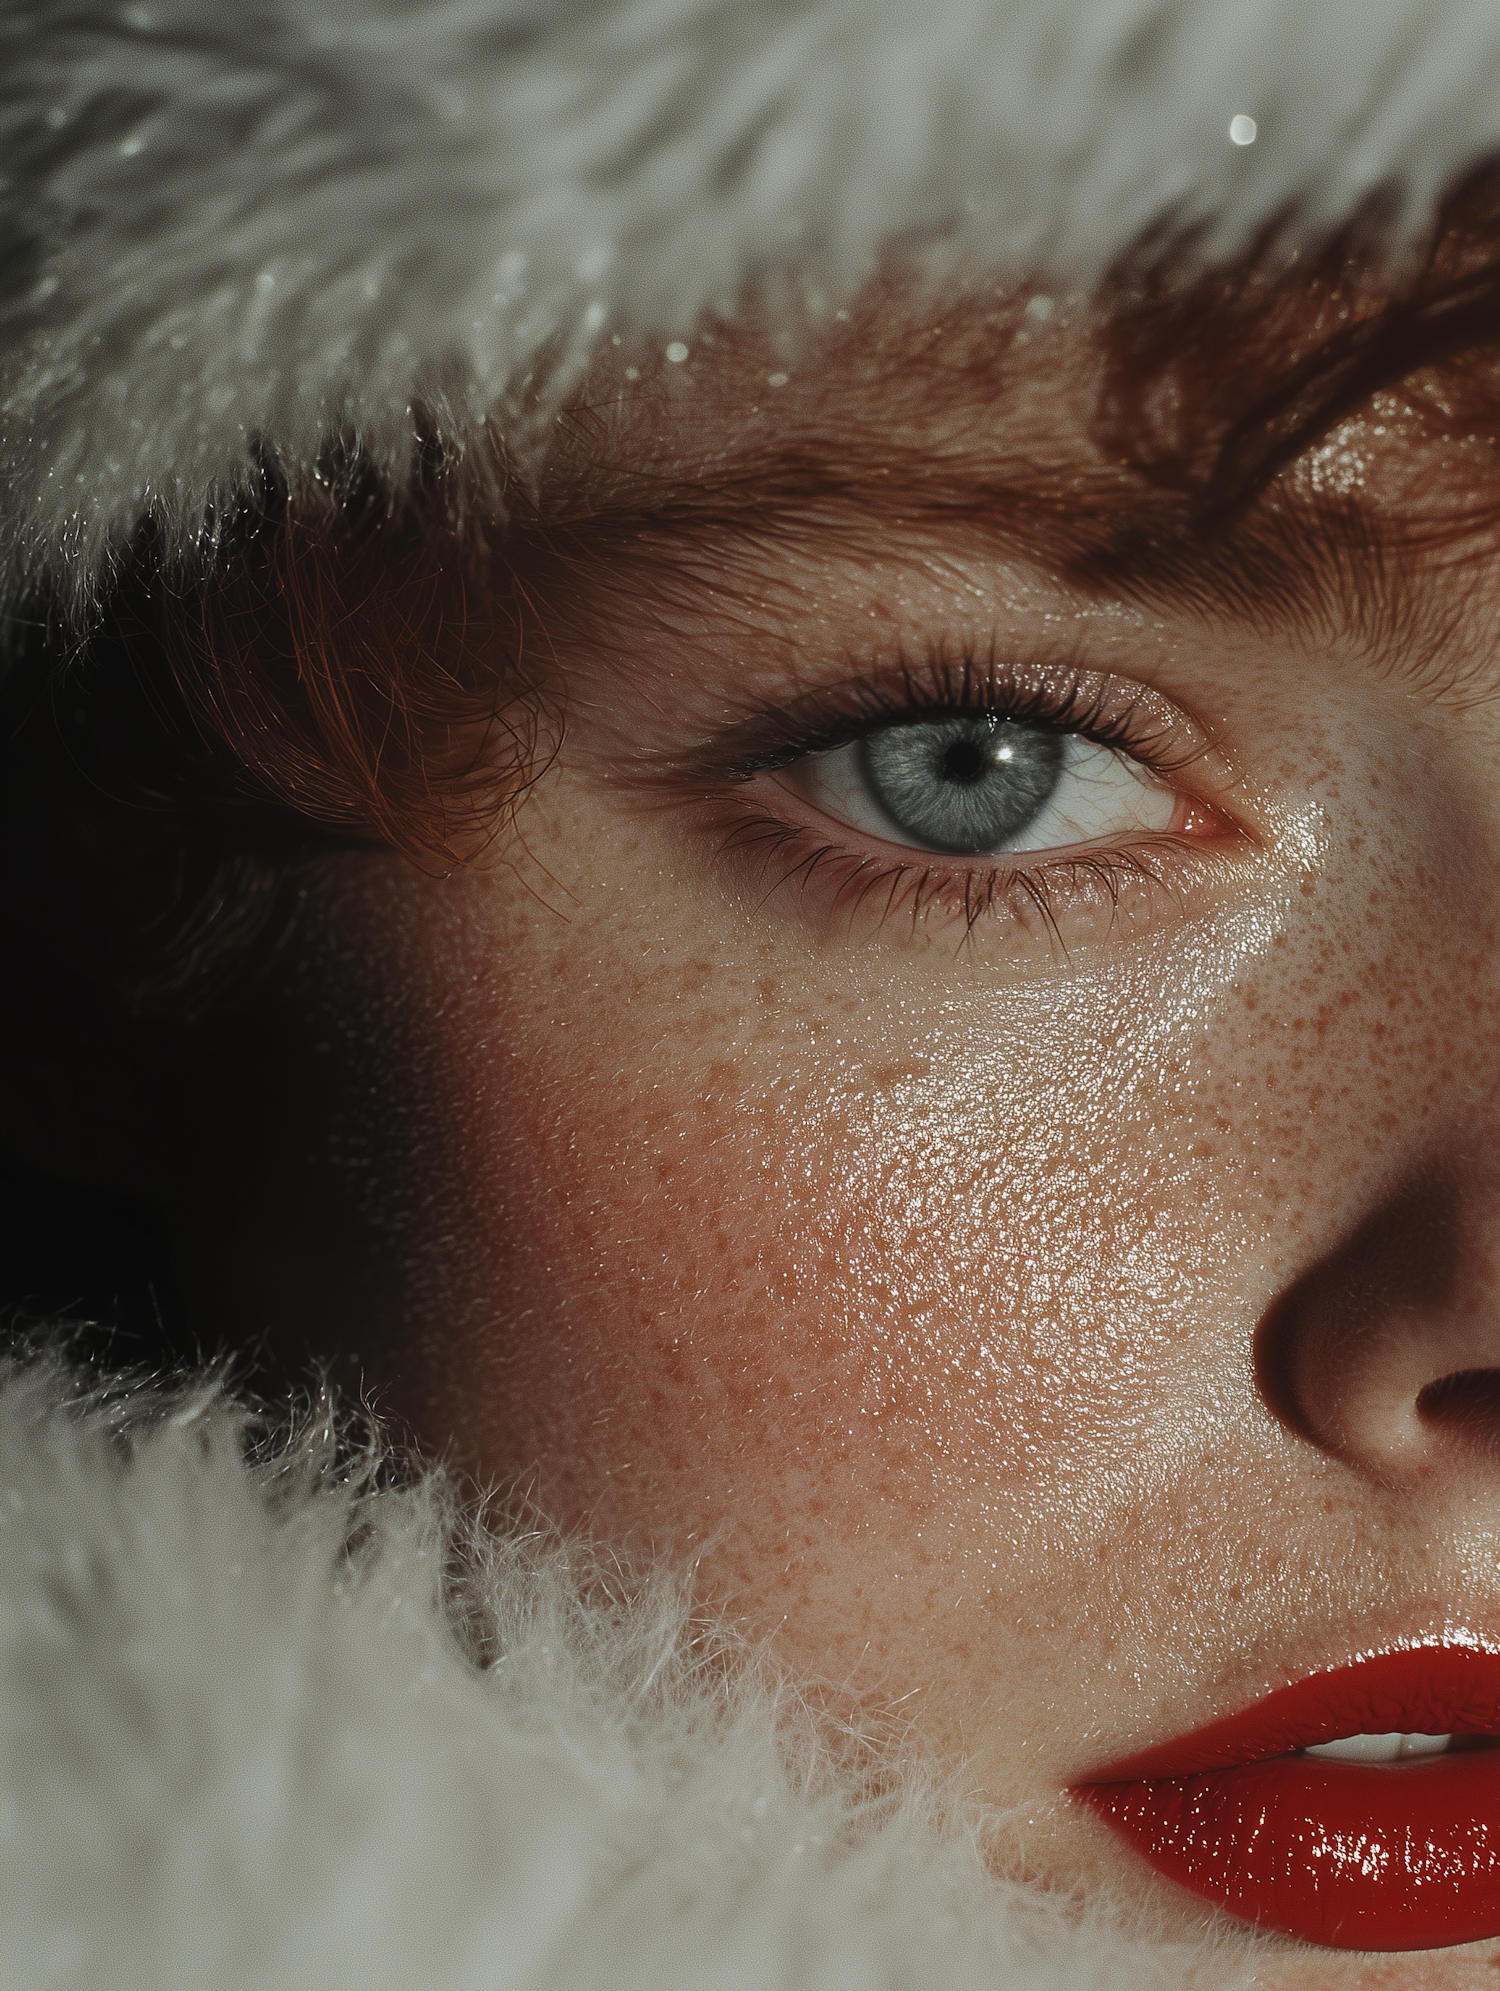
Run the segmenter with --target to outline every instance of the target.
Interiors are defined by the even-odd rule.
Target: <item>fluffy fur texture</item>
[[[1228,1950],[1141,1947],[985,1870],[974,1829],[925,1777],[822,1722],[726,1631],[692,1620],[680,1584],[631,1586],[600,1562],[517,1529],[492,1531],[463,1516],[440,1476],[394,1477],[375,1440],[352,1446],[320,1405],[294,1426],[268,1432],[207,1377],[169,1389],[91,1385],[46,1357],[10,1371],[0,1395],[0,1720],[4,1720],[0,1972],[9,1991],[242,1991],[356,1985],[363,1991],[687,1991],[900,1991],[1150,1991],[1154,1985],[1231,1984],[1246,1975]]]
[[[358,447],[400,487],[413,459],[413,407],[455,453],[492,417],[516,460],[536,459],[557,399],[601,336],[656,347],[758,278],[795,287],[799,310],[850,288],[892,243],[938,245],[947,260],[1009,273],[1035,265],[1084,282],[1150,223],[1199,230],[1206,250],[1229,250],[1278,215],[1303,232],[1343,219],[1380,188],[1395,241],[1459,167],[1500,143],[1500,9],[1487,0],[741,0],[6,0],[1,48],[0,394],[5,495],[0,590],[8,607],[48,574],[83,614],[122,544],[148,515],[169,554],[198,546],[267,456],[301,486],[335,439]],[[1235,113],[1259,120],[1253,146],[1229,142]]]

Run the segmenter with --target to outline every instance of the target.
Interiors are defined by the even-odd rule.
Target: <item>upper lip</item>
[[[1362,1656],[1349,1664],[1301,1679],[1272,1693],[1238,1713],[1207,1724],[1191,1732],[1109,1762],[1077,1781],[1087,1785],[1193,1775],[1293,1753],[1311,1745],[1363,1733],[1500,1734],[1500,1648],[1471,1638],[1454,1636],[1433,1642],[1405,1644]]]

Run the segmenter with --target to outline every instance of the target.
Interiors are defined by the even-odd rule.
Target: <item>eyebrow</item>
[[[958,454],[938,458],[863,438],[810,435],[717,459],[710,476],[654,479],[633,471],[616,499],[575,517],[568,528],[599,548],[658,552],[720,566],[726,547],[771,557],[784,548],[805,550],[812,535],[835,556],[890,560],[893,532],[917,532],[927,550],[957,531],[1075,599],[1122,601],[1163,613],[1240,621],[1302,643],[1349,637],[1374,666],[1433,695],[1474,665],[1433,564],[1363,504],[1336,494],[1275,492],[1226,520],[1205,521],[1190,492],[1155,489],[1116,466],[1042,467],[1014,456],[991,463]],[[1459,563],[1475,563],[1473,547]]]

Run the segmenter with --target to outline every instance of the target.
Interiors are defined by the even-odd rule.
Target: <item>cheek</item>
[[[917,1618],[978,1585],[991,1611],[1068,1595],[1128,1529],[1166,1530],[1156,1556],[1180,1562],[1187,1514],[1201,1520],[1275,1440],[1250,1371],[1254,1323],[1301,1253],[1322,1251],[1388,1165],[1391,1127],[1421,1111],[1446,998],[1472,983],[1430,938],[1444,880],[1407,890],[1400,853],[1356,841],[1343,876],[1313,847],[1256,907],[1135,952],[1024,981],[917,965],[880,951],[809,953],[690,914],[705,943],[585,906],[566,923],[491,880],[431,899],[414,883],[405,961],[375,966],[395,996],[370,1008],[381,1047],[364,1141],[392,1186],[369,1206],[387,1235],[399,1341],[385,1352],[399,1406],[487,1482],[525,1483],[548,1513],[659,1549],[713,1544],[708,1580],[765,1625],[789,1615],[820,1655],[890,1635],[893,1586],[905,1585]],[[352,929],[336,950],[343,976],[368,945]],[[1255,1498],[1215,1527],[1253,1535]]]
[[[447,1070],[438,1122],[464,1163],[464,1299],[461,1349],[448,1333],[425,1378],[429,1414],[487,1475],[531,1473],[553,1511],[691,1537],[766,1515],[773,1534],[803,1499],[851,1525],[885,1500],[958,1534],[992,1533],[997,1502],[1037,1527],[1066,1509],[1074,1529],[1087,1475],[1109,1476],[1138,1450],[1188,1344],[1225,1313],[1265,1198],[1255,1179],[1259,1104],[1246,1110],[1244,1087],[1188,1086],[1184,1015],[1217,1004],[1211,1072],[1245,1028],[1222,958],[1142,962],[1134,976],[1062,977],[1044,987],[998,989],[876,974],[854,995],[847,966],[790,980],[765,959],[666,960],[636,983],[621,971],[636,947],[573,927],[567,943],[575,974],[565,997],[547,974],[507,977],[494,1002],[507,1018],[506,1047],[414,1062]],[[607,1002],[578,982],[575,949],[598,964]],[[1170,1017],[1161,1008],[1164,977],[1182,998]]]

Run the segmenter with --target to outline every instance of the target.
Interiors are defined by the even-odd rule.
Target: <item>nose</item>
[[[1380,1481],[1398,1482],[1445,1473],[1471,1478],[1476,1469],[1500,1488],[1500,1246],[1494,1196],[1476,1189],[1474,1175],[1448,1169],[1408,1183],[1380,1204],[1278,1298],[1259,1325],[1255,1351],[1257,1379],[1264,1401],[1285,1424],[1329,1453]]]

